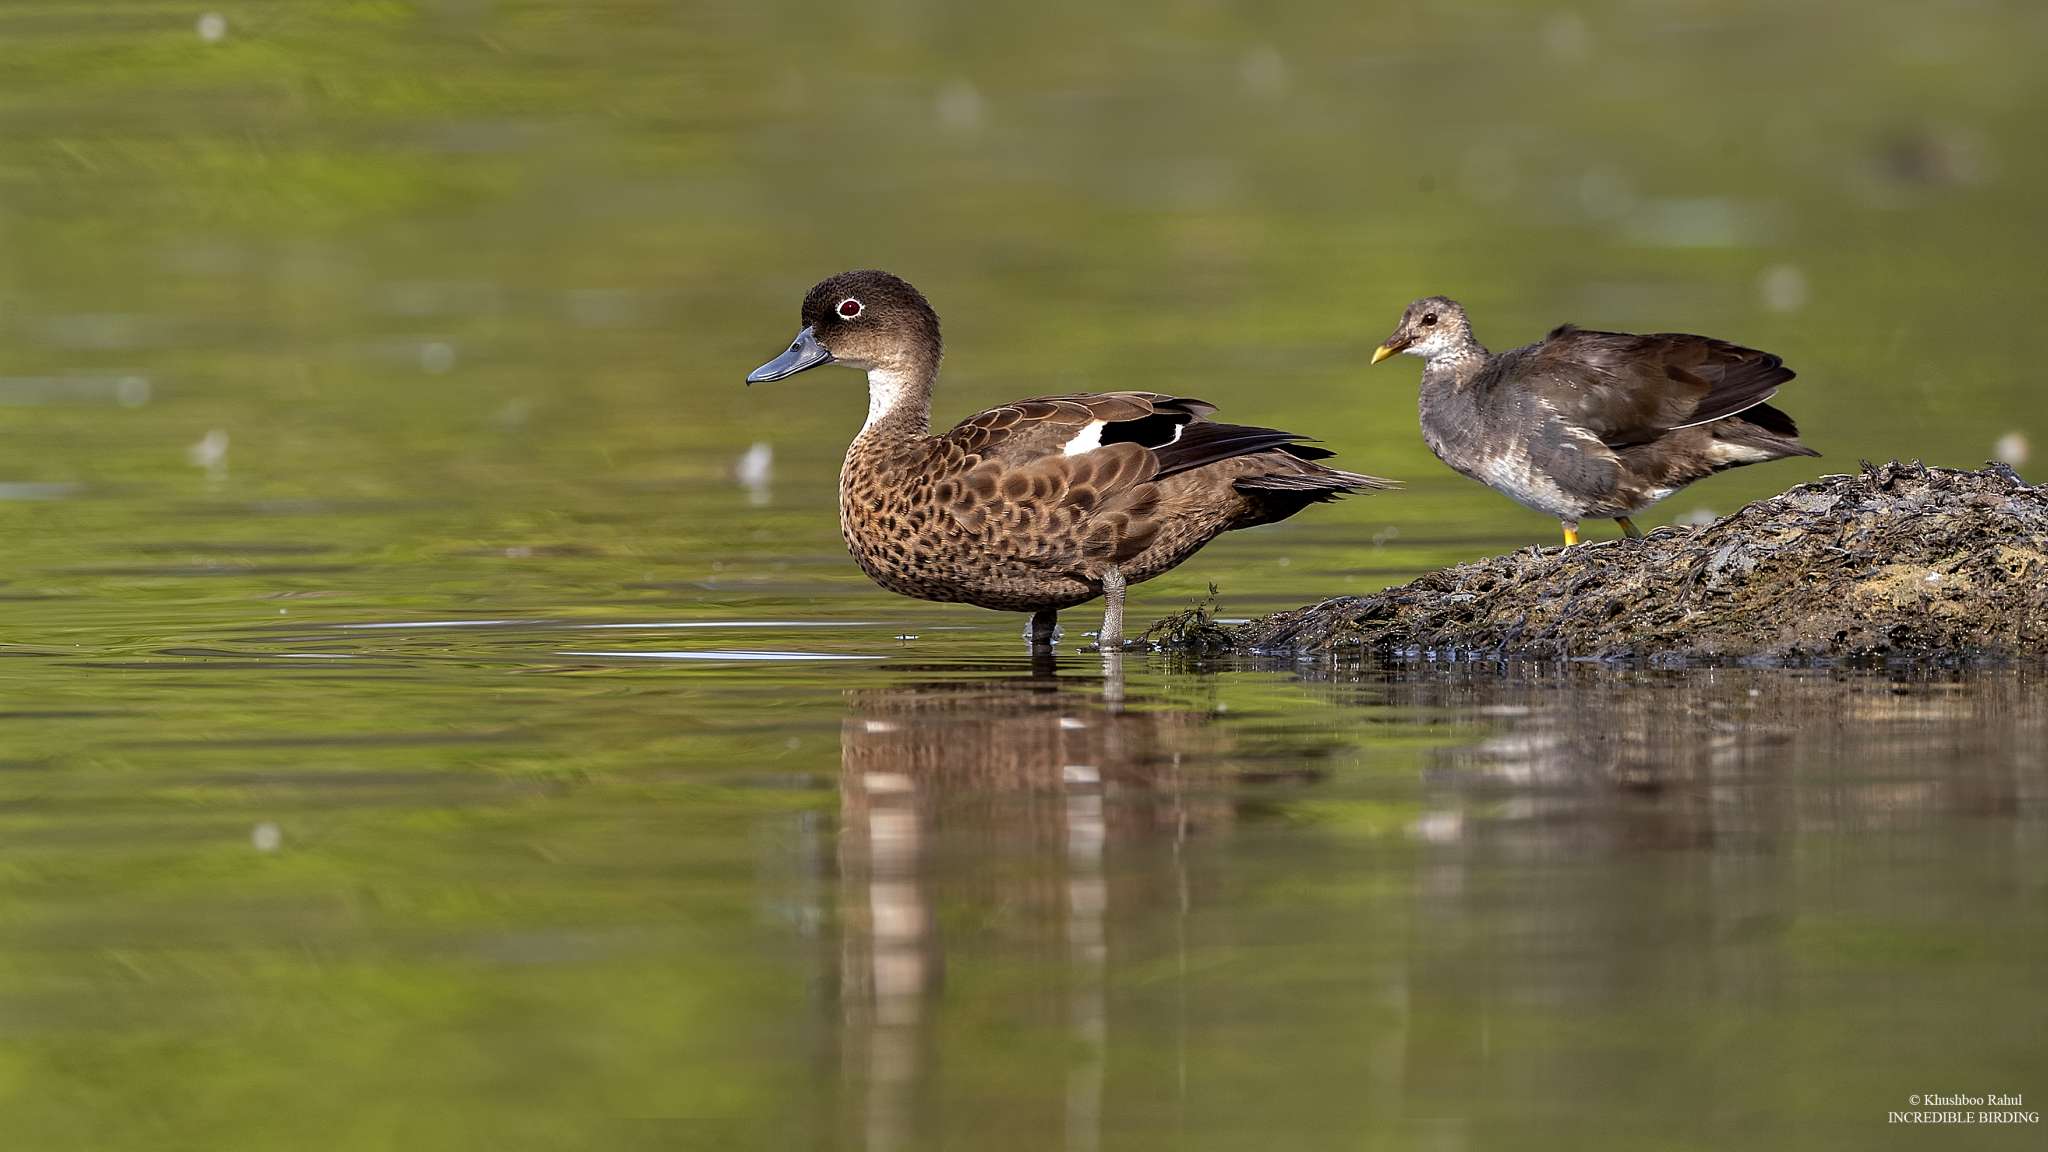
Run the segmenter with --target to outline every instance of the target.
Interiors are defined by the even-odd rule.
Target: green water
[[[1925,1147],[1934,1136],[1885,1123],[1916,1092],[2048,1094],[2038,973],[2048,950],[2048,693],[2029,671],[1936,676],[1526,668],[1193,667],[1132,655],[1116,677],[1078,648],[1084,607],[1054,668],[1023,662],[1015,617],[893,599],[865,584],[836,539],[834,472],[865,406],[858,376],[828,370],[749,390],[739,377],[788,343],[802,290],[829,271],[880,264],[917,281],[947,320],[942,420],[1028,393],[1139,386],[1211,399],[1230,416],[1318,434],[1350,465],[1409,485],[1225,540],[1132,596],[1138,625],[1220,588],[1226,616],[1376,588],[1443,564],[1553,539],[1556,526],[1446,472],[1415,434],[1413,363],[1364,364],[1411,297],[1457,294],[1496,348],[1560,323],[1701,330],[1779,351],[1801,374],[1781,399],[1825,457],[1739,470],[1680,493],[1644,523],[1721,511],[1865,456],[1975,466],[2006,436],[2046,440],[2036,370],[2048,17],[2028,4],[1047,5],[283,2],[205,5],[37,0],[0,6],[0,527],[0,1133],[22,1149]],[[2040,1127],[1938,1135],[2030,1147]],[[773,463],[742,484],[737,463],[757,443]]]

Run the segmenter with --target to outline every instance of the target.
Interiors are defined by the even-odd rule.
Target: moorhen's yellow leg
[[[1621,527],[1628,539],[1642,539],[1644,534],[1633,523],[1629,517],[1616,517],[1616,521]]]
[[[1574,546],[1579,543],[1578,526],[1577,522],[1561,522],[1565,547]]]

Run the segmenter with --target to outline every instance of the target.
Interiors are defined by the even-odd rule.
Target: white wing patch
[[[1101,447],[1102,437],[1107,420],[1092,420],[1072,439],[1066,443],[1063,449],[1063,455],[1071,457],[1085,454]]]

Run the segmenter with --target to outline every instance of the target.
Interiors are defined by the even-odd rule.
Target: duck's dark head
[[[1374,352],[1371,362],[1375,364],[1393,355],[1403,353],[1428,359],[1460,352],[1472,343],[1472,333],[1463,308],[1455,301],[1441,295],[1419,299],[1408,306],[1397,328]]]
[[[859,270],[839,274],[818,283],[806,294],[801,311],[801,329],[787,351],[747,375],[747,383],[778,380],[822,364],[839,363],[865,370],[901,374],[929,374],[937,369],[942,349],[938,317],[923,296],[911,284],[885,271]]]

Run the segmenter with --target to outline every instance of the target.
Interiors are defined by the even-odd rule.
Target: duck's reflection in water
[[[1029,1016],[1062,1015],[1071,1052],[1065,1086],[1023,1086],[1015,1100],[1060,1099],[1063,1117],[1041,1116],[1035,1131],[1064,1131],[1070,1151],[1098,1147],[1108,1039],[1103,980],[1108,958],[1105,922],[1114,902],[1187,907],[1180,847],[1190,837],[1227,832],[1233,826],[1231,733],[1201,707],[1122,699],[1120,677],[1055,676],[1043,669],[1021,678],[939,680],[850,692],[841,735],[841,995],[849,1104],[860,1109],[868,1149],[922,1146],[920,1086],[935,1070],[933,1006],[946,978],[945,920],[967,918],[982,954],[971,962],[990,969],[1064,968],[1061,987],[1039,978],[1014,989]],[[1148,845],[1114,875],[1105,867],[1119,843]],[[1282,776],[1313,776],[1313,768]]]

